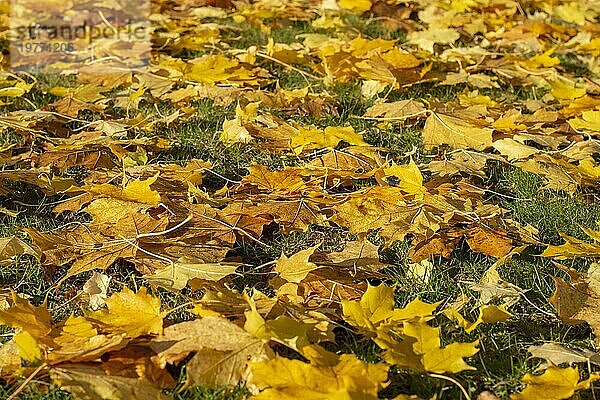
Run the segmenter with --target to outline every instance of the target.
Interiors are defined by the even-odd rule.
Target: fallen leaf
[[[423,138],[426,149],[431,149],[442,144],[446,144],[455,149],[470,148],[476,150],[484,150],[492,145],[492,130],[488,128],[481,128],[471,124],[465,120],[451,116],[432,112],[426,121],[425,127],[423,129]]]
[[[107,307],[108,308],[93,312],[89,312],[85,314],[86,318],[95,324],[102,332],[122,333],[131,338],[149,334],[158,334],[162,333],[163,325],[163,318],[164,314],[161,310],[161,302],[159,298],[154,297],[147,293],[147,289],[143,287],[136,293],[126,287],[119,292],[113,294],[105,300]]]
[[[278,272],[280,277],[289,282],[299,283],[307,276],[309,272],[318,268],[319,268],[315,263],[309,262],[309,258],[320,245],[320,244],[317,245],[296,253],[289,258],[282,253],[281,257],[276,261],[275,271]]]
[[[596,374],[592,374],[588,379],[580,382],[578,368],[566,368],[562,369],[555,366],[550,366],[542,375],[536,376],[531,374],[527,374],[522,378],[522,382],[527,385],[523,391],[519,393],[511,395],[511,400],[536,400],[541,399],[556,400],[569,399],[578,390],[589,388],[590,384],[595,381],[600,380],[600,375]]]

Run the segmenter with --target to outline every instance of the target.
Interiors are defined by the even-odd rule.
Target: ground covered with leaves
[[[14,399],[460,399],[592,399],[599,378],[600,290],[600,212],[598,185],[600,178],[600,3],[587,1],[437,0],[415,1],[160,1],[153,2],[153,49],[147,61],[134,66],[102,57],[74,68],[57,64],[57,72],[24,73],[6,68],[0,75],[0,230],[0,363],[0,397]],[[56,11],[68,13],[69,2],[55,3]]]

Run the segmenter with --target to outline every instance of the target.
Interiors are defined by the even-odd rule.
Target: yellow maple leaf
[[[81,188],[91,194],[105,196],[121,200],[130,201],[152,205],[158,205],[161,201],[160,194],[155,190],[150,187],[158,178],[159,174],[157,174],[144,180],[134,179],[129,182],[123,187],[105,183],[103,184],[97,184],[87,185]]]
[[[319,268],[315,263],[309,262],[309,258],[320,245],[320,244],[298,252],[288,258],[285,254],[282,253],[280,258],[276,262],[275,270],[279,273],[281,278],[289,282],[299,283],[307,276],[309,272],[318,268]]]
[[[260,340],[245,330],[225,318],[214,316],[207,316],[200,319],[178,323],[165,328],[164,334],[153,339],[149,346],[157,352],[156,358],[162,368],[168,363],[174,364],[191,353],[196,353],[186,365],[187,380],[186,385],[207,385],[211,386],[222,385],[235,386],[243,380],[247,380],[249,373],[248,361],[259,361],[267,358],[267,353],[270,349]]]
[[[55,384],[63,390],[70,392],[77,398],[91,400],[111,399],[128,400],[150,399],[155,400],[166,400],[170,397],[162,393],[161,387],[158,387],[152,382],[145,378],[118,375],[107,372],[100,366],[74,363],[62,365],[54,368],[50,371],[50,375]]]
[[[148,294],[144,286],[136,293],[126,287],[120,292],[115,293],[105,300],[108,309],[89,313],[86,314],[86,318],[97,325],[102,332],[123,333],[132,338],[148,334],[158,334],[162,333],[163,320],[164,314],[160,311],[161,305],[161,300]]]
[[[600,111],[584,111],[581,118],[574,118],[567,121],[572,128],[576,130],[582,130],[596,133],[596,134],[600,133]]]
[[[414,195],[419,198],[422,198],[424,193],[426,190],[423,184],[423,178],[422,174],[412,158],[411,156],[409,164],[405,165],[398,165],[392,162],[390,167],[383,168],[383,172],[387,178],[393,176],[399,179],[397,186],[405,192],[409,194]]]
[[[155,271],[150,275],[144,276],[150,283],[173,290],[180,290],[184,288],[191,279],[199,279],[209,281],[217,281],[229,275],[234,274],[237,268],[243,264],[233,263],[207,263],[200,259],[189,257],[181,257],[170,265],[163,269]]]
[[[331,127],[326,127],[324,131],[314,128],[307,129],[301,127],[299,133],[291,138],[291,146],[294,153],[299,154],[306,150],[311,150],[326,147],[334,148],[342,141],[355,146],[370,146],[363,139],[361,135],[355,132],[353,127]]]
[[[41,350],[35,338],[30,334],[26,331],[22,331],[14,335],[14,340],[18,348],[19,356],[24,360],[31,362],[42,359]]]
[[[334,365],[321,366],[310,364],[297,360],[291,360],[278,356],[271,360],[264,362],[251,364],[252,373],[251,382],[262,391],[253,398],[259,400],[292,400],[296,399],[317,400],[329,399],[334,400],[360,399],[367,400],[376,400],[378,391],[386,386],[388,366],[384,364],[367,364],[350,354],[342,354]]]
[[[342,9],[349,10],[354,12],[361,13],[368,11],[372,5],[372,0],[338,0],[338,6]]]
[[[549,82],[551,87],[551,93],[556,99],[561,100],[572,100],[584,96],[586,93],[586,89],[582,88],[576,88],[575,82],[573,82],[567,79],[559,79],[554,81]]]
[[[479,313],[478,318],[474,321],[470,321],[463,317],[457,310],[452,307],[448,309],[445,313],[448,317],[457,321],[458,325],[465,329],[465,332],[470,333],[476,329],[481,323],[492,323],[505,321],[512,316],[507,310],[505,306],[487,305],[483,305],[479,307]]]
[[[251,142],[253,139],[248,130],[244,127],[239,118],[234,118],[236,119],[228,120],[226,119],[223,123],[223,130],[219,138],[220,141],[228,145],[231,145],[237,143],[241,143],[245,144]]]
[[[541,255],[543,257],[551,257],[562,260],[579,257],[591,257],[600,256],[600,231],[595,231],[585,228],[581,229],[591,238],[595,240],[593,244],[559,232],[560,235],[566,243],[559,245],[548,245],[547,247]]]
[[[492,129],[478,127],[462,119],[447,115],[433,112],[427,119],[423,131],[423,139],[426,150],[440,145],[446,144],[455,149],[466,148],[471,148],[475,150],[483,150],[492,145]]]
[[[407,37],[409,43],[415,44],[424,50],[434,53],[434,44],[449,44],[453,43],[461,37],[458,31],[452,28],[440,26],[432,26],[428,28],[430,29],[411,32]]]
[[[522,66],[533,69],[541,67],[552,67],[560,64],[560,61],[558,57],[552,57],[552,55],[556,49],[552,48],[541,54],[537,55],[521,62]]]
[[[523,391],[519,393],[511,395],[511,400],[561,400],[571,398],[576,391],[589,388],[590,384],[595,381],[600,380],[600,375],[596,373],[591,375],[588,379],[580,382],[578,369],[570,367],[566,368],[560,368],[555,366],[551,366],[541,375],[526,374],[521,381],[527,385]]]
[[[258,164],[248,166],[249,175],[244,176],[241,183],[254,185],[263,190],[265,190],[272,194],[287,194],[300,191],[307,188],[305,183],[300,174],[300,170],[296,168],[289,168],[279,171],[270,171],[268,167]]]
[[[351,324],[357,327],[365,328],[372,331],[380,323],[393,315],[394,297],[394,288],[385,285],[373,286],[369,285],[366,291],[360,301],[354,301],[342,300],[342,306],[344,319]]]
[[[361,328],[362,332],[371,336],[376,344],[384,350],[383,357],[388,363],[419,371],[426,371],[440,373],[452,373],[474,369],[465,362],[463,358],[472,356],[478,352],[477,346],[479,342],[463,343],[453,343],[441,348],[440,328],[430,326],[426,323],[433,318],[433,314],[439,303],[429,304],[416,299],[401,309],[393,309],[394,301],[392,288],[384,285],[376,287],[369,287],[360,301],[342,301],[344,319],[354,326]]]
[[[498,151],[504,156],[511,160],[525,159],[532,155],[540,152],[540,150],[535,148],[518,142],[513,139],[509,138],[504,138],[493,142],[493,147]]]
[[[5,310],[0,309],[0,324],[6,325],[14,328],[18,328],[29,333],[35,340],[42,340],[46,339],[52,328],[52,319],[45,305],[39,307],[35,307],[26,300],[19,296],[12,291],[11,306]]]
[[[118,350],[125,346],[128,342],[124,334],[111,334],[109,335],[99,334],[90,321],[82,317],[76,317],[70,316],[62,325],[53,340],[55,345],[51,352],[47,353],[47,363],[56,364],[66,361],[73,362],[88,361],[97,359],[107,352],[113,350]]]

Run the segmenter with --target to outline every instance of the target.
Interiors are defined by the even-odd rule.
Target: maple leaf
[[[99,366],[84,364],[68,364],[60,367],[53,368],[50,373],[52,379],[57,386],[73,394],[79,399],[90,400],[119,399],[127,400],[148,399],[166,400],[169,397],[162,393],[162,388],[156,386],[147,379],[115,375],[111,374]]]
[[[466,240],[471,250],[483,253],[497,258],[501,258],[509,254],[513,247],[513,241],[508,236],[508,235],[500,230],[494,231],[490,229],[479,227],[475,227],[468,231]]]
[[[582,118],[574,118],[567,121],[572,128],[577,130],[581,130],[588,131],[595,135],[597,135],[600,130],[600,111],[582,111]]]
[[[13,338],[14,342],[18,348],[18,354],[20,358],[26,361],[33,362],[38,361],[42,359],[42,353],[37,341],[33,336],[26,331],[22,331],[14,335]]]
[[[72,316],[62,323],[53,339],[54,347],[47,355],[46,362],[53,364],[58,364],[64,362],[80,362],[96,360],[104,354],[110,351],[115,351],[123,348],[130,342],[126,339],[124,334],[111,334],[109,335],[99,334],[90,321],[82,317],[74,317]]]
[[[576,83],[566,79],[560,79],[549,83],[552,89],[550,93],[556,98],[560,100],[572,100],[583,96],[586,94],[586,90],[581,88],[576,88]]]
[[[385,177],[396,177],[399,181],[396,186],[398,187],[408,194],[414,195],[422,199],[423,193],[427,190],[423,186],[423,177],[419,169],[411,157],[408,165],[398,165],[393,162],[390,167],[384,167],[383,170]]]
[[[296,253],[289,258],[282,253],[281,257],[277,260],[275,269],[279,274],[281,278],[289,282],[293,282],[297,283],[303,280],[308,274],[312,270],[319,268],[317,265],[308,261],[309,258],[320,245],[320,244],[317,245]]]
[[[541,358],[556,366],[567,363],[569,364],[586,362],[600,365],[600,355],[584,348],[582,351],[570,349],[557,343],[545,343],[539,346],[530,346],[527,351],[535,358]]]
[[[530,146],[525,145],[514,140],[515,139],[505,138],[493,142],[492,146],[497,150],[504,156],[506,156],[510,161],[514,160],[525,159],[532,155],[540,152],[540,150]]]
[[[270,171],[267,167],[260,165],[253,165],[248,167],[250,174],[245,176],[242,180],[242,184],[253,185],[257,186],[260,189],[266,191],[271,194],[288,194],[300,192],[307,189],[306,185],[300,174],[298,169],[292,168],[287,168],[281,171]]]
[[[108,309],[86,313],[86,318],[94,323],[102,332],[122,333],[131,338],[149,334],[158,334],[162,333],[164,313],[160,311],[161,305],[160,299],[154,297],[147,293],[146,287],[142,287],[139,291],[135,293],[126,287],[120,292],[115,293],[105,300]]]
[[[549,245],[541,255],[545,257],[552,257],[561,260],[578,257],[591,257],[600,256],[600,231],[594,231],[590,229],[581,227],[586,235],[594,240],[594,243],[589,243],[579,239],[567,235],[563,233],[560,233],[561,237],[565,240],[565,243],[561,245]]]
[[[28,332],[31,336],[37,340],[43,341],[51,331],[52,319],[45,305],[38,307],[33,306],[26,300],[12,292],[11,301],[11,306],[4,310],[0,309],[0,323],[14,328],[18,328]]]
[[[33,256],[39,260],[41,256],[38,250],[34,248],[29,244],[18,238],[13,235],[12,237],[0,238],[0,265],[8,265],[13,262],[14,258],[21,255],[27,254]]]
[[[170,265],[163,269],[154,272],[150,275],[145,275],[145,277],[151,283],[174,290],[180,290],[184,288],[191,279],[199,279],[209,281],[217,281],[229,275],[234,274],[236,270],[241,264],[235,263],[207,263],[200,259],[196,259],[187,257],[181,257]]]
[[[296,155],[306,151],[325,147],[334,148],[342,141],[346,142],[351,145],[360,146],[369,146],[369,144],[365,142],[360,134],[355,133],[354,128],[350,127],[330,127],[325,127],[324,131],[315,128],[309,129],[301,128],[299,133],[291,138],[291,147]]]
[[[138,179],[132,180],[124,186],[120,188],[114,185],[106,184],[83,186],[82,189],[94,195],[104,196],[122,200],[137,202],[150,205],[158,205],[161,200],[160,195],[157,191],[150,188],[150,187],[158,178],[158,173],[156,175],[143,181]]]
[[[234,386],[248,379],[250,372],[248,362],[267,359],[270,353],[261,340],[224,318],[215,316],[207,316],[199,320],[189,321],[176,324],[166,328],[161,336],[154,338],[150,344],[151,348],[156,351],[158,360],[163,367],[167,364],[176,364],[186,358],[189,353],[196,353],[186,365],[187,377],[186,386],[197,385],[219,386],[223,385]]]
[[[429,29],[417,32],[411,32],[407,37],[408,41],[431,53],[434,53],[434,44],[438,43],[441,44],[450,44],[459,39],[460,35],[455,29],[446,27],[432,26]]]
[[[579,381],[579,373],[577,368],[559,368],[555,366],[550,366],[542,375],[536,376],[530,374],[526,374],[521,381],[527,385],[525,389],[519,393],[511,395],[512,400],[535,400],[543,398],[550,400],[560,400],[570,398],[576,391],[589,388],[591,383],[600,379],[600,374],[592,374],[587,380]]]
[[[470,148],[477,150],[484,150],[492,145],[492,130],[488,128],[483,128],[475,126],[464,120],[456,117],[432,112],[426,121],[423,131],[423,138],[425,146],[428,149],[444,144],[446,144],[455,149]]]
[[[372,2],[369,0],[339,0],[337,5],[341,8],[360,13],[368,11],[372,7]]]
[[[592,264],[587,274],[582,273],[562,267],[571,277],[571,282],[567,282],[560,278],[554,277],[556,289],[554,293],[548,300],[554,307],[563,322],[569,324],[579,324],[587,322],[594,331],[596,338],[600,338],[600,322],[597,311],[600,306],[600,288],[595,277],[598,270],[598,264]]]
[[[389,103],[379,103],[372,106],[367,109],[364,115],[366,117],[374,118],[381,117],[386,120],[391,119],[402,121],[406,119],[425,114],[427,110],[420,101],[412,100],[405,100]]]
[[[378,286],[369,286],[360,301],[352,301],[342,300],[343,313],[346,320],[353,325],[359,327],[372,331],[382,322],[393,316],[394,296],[394,288],[384,285]]]
[[[75,89],[71,89],[62,87],[57,87],[50,89],[49,93],[58,96],[63,97],[63,99],[52,104],[58,112],[76,118],[80,110],[92,110],[98,112],[102,112],[105,106],[95,103],[104,98],[104,97],[101,93],[107,89],[93,84],[87,84]]]
[[[333,365],[322,366],[309,364],[296,360],[289,360],[276,355],[274,359],[264,362],[251,364],[252,374],[251,382],[262,391],[253,398],[260,399],[339,399],[358,398],[376,400],[378,390],[386,386],[388,366],[381,364],[367,364],[359,360],[353,355],[345,354],[340,356]]]
[[[470,321],[466,319],[455,309],[451,307],[447,310],[446,315],[451,318],[456,320],[459,326],[465,329],[465,332],[470,333],[476,329],[481,323],[492,323],[505,321],[512,316],[507,310],[505,306],[485,305],[479,306],[479,315],[475,321]]]
[[[442,373],[454,373],[474,368],[465,363],[463,358],[472,356],[478,352],[477,346],[479,342],[465,343],[453,343],[441,348],[440,329],[429,326],[426,322],[433,318],[433,313],[440,303],[428,304],[416,299],[402,309],[393,309],[394,301],[392,288],[381,285],[375,288],[369,287],[360,301],[347,301],[343,302],[344,317],[348,322],[373,336],[376,344],[385,350],[383,357],[388,363],[415,370]],[[402,341],[398,342],[393,335],[402,337]]]

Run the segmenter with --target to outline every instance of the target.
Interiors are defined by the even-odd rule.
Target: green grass
[[[586,200],[582,194],[578,193],[571,196],[543,189],[543,180],[537,175],[525,172],[516,168],[511,168],[503,172],[504,178],[500,181],[498,187],[505,193],[512,197],[504,197],[500,200],[505,207],[512,211],[513,218],[520,222],[531,224],[539,230],[541,238],[544,243],[560,244],[564,241],[560,237],[559,232],[585,240],[586,236],[580,228],[600,229],[600,204],[592,200]]]

